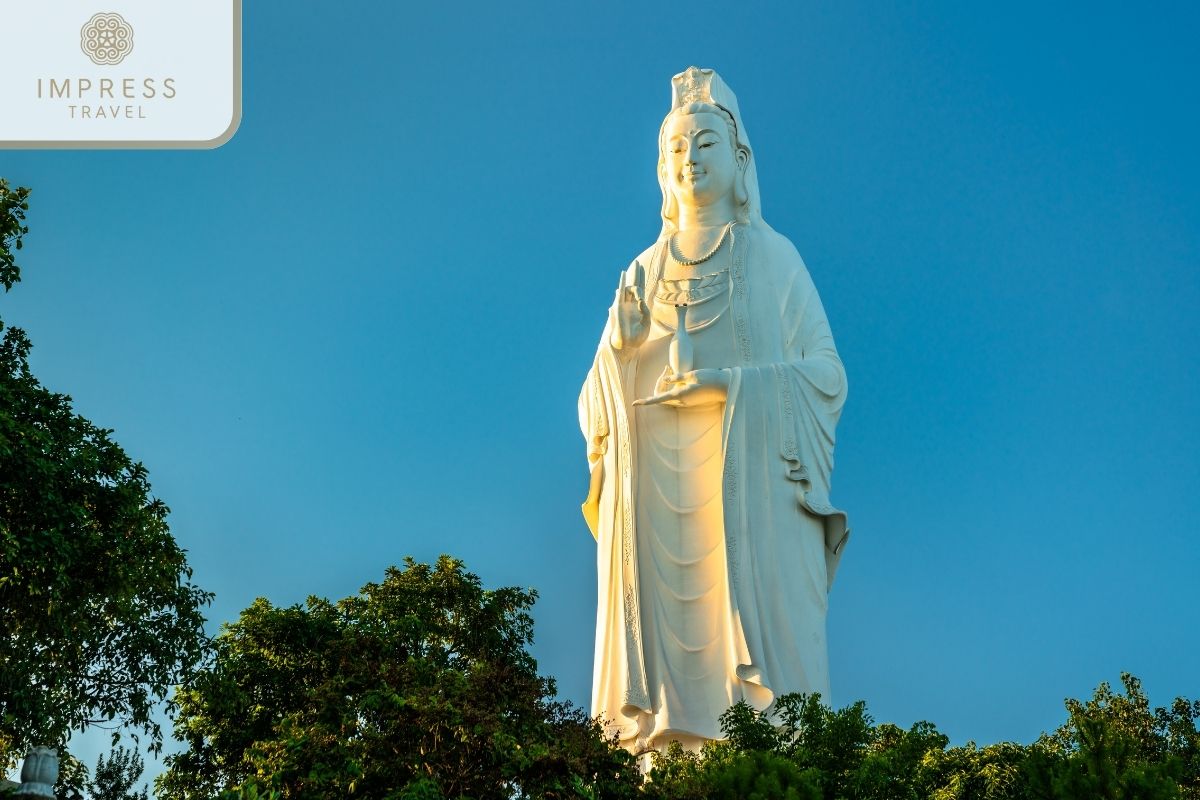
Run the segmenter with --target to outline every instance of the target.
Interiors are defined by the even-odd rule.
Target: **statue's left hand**
[[[650,397],[633,401],[634,406],[662,404],[678,407],[694,407],[721,403],[725,401],[730,379],[730,371],[723,369],[702,369],[690,371],[679,375],[671,375],[668,368],[655,386],[656,394]]]

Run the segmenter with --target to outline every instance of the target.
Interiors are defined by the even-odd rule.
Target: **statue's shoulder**
[[[807,281],[811,280],[807,269],[797,249],[790,239],[767,226],[755,226],[750,229],[751,243],[750,260],[778,284],[787,285],[799,277]]]
[[[652,265],[658,256],[658,252],[660,245],[664,240],[660,239],[642,251],[629,262],[625,271],[630,281],[634,280],[636,276],[636,266],[639,262],[648,276],[651,272]]]
[[[656,257],[661,240],[653,243],[636,256],[633,260],[630,261],[629,268],[631,272],[634,268],[635,264],[640,263],[648,272],[651,264]]]

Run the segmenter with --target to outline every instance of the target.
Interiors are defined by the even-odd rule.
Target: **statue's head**
[[[739,221],[748,221],[751,210],[747,179],[751,166],[752,153],[743,132],[739,130],[736,100],[714,72],[693,67],[673,78],[673,107],[660,128],[658,174],[663,194],[662,214],[665,232],[677,227],[680,205],[705,206],[730,197]],[[728,95],[732,110],[713,98],[714,90]]]

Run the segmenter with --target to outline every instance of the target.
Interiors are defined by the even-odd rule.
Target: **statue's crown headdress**
[[[692,66],[672,78],[672,112],[694,103],[704,103],[716,106],[726,112],[733,121],[740,141],[745,144],[736,99],[733,93],[714,70]]]
[[[673,86],[675,96],[673,106],[676,108],[698,102],[707,103],[714,103],[711,91],[711,86],[714,72],[710,70],[703,70],[693,66],[673,78]]]

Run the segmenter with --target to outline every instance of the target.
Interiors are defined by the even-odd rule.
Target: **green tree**
[[[819,800],[822,796],[819,780],[815,770],[802,770],[788,759],[770,752],[748,752],[727,760],[714,760],[708,768],[706,777],[710,790],[706,796],[715,800]]]
[[[852,779],[855,796],[864,800],[925,800],[930,797],[926,764],[944,753],[949,740],[930,723],[922,721],[915,723],[908,731],[887,722],[874,728],[865,754]]]
[[[925,758],[942,752],[949,741],[930,724],[922,721],[906,731],[891,724],[875,726],[861,701],[836,711],[822,704],[819,695],[788,694],[779,696],[768,714],[759,712],[743,702],[733,706],[719,718],[726,742],[708,744],[698,756],[676,747],[656,758],[650,785],[669,800],[697,800],[712,796],[779,798],[810,797],[820,800],[851,798],[866,800],[924,800],[927,796]]]
[[[1033,797],[1067,800],[1075,798],[1102,798],[1106,800],[1165,800],[1182,797],[1194,798],[1200,785],[1196,757],[1200,741],[1194,721],[1200,716],[1200,704],[1177,699],[1171,709],[1152,709],[1138,679],[1127,673],[1121,674],[1124,694],[1115,694],[1107,682],[1101,683],[1089,701],[1067,699],[1068,720],[1055,733],[1043,736],[1032,748],[1025,767]]]
[[[1016,743],[998,743],[980,749],[973,741],[965,745],[940,751],[932,750],[925,755],[922,765],[921,782],[930,800],[1025,800],[1030,797],[1025,771],[1026,762],[1029,756],[1029,749]]]
[[[70,397],[50,391],[33,376],[28,361],[31,344],[22,330],[0,324],[0,566],[0,762],[0,769],[11,769],[32,745],[63,746],[70,733],[98,723],[150,736],[152,749],[161,746],[161,732],[151,713],[199,660],[207,643],[201,610],[212,598],[191,583],[191,569],[167,526],[168,507],[151,496],[146,469],[128,456],[106,431],[73,412]],[[29,191],[0,180],[0,281],[8,291],[21,277],[13,254],[21,248]],[[80,774],[67,758],[63,772],[77,788]]]
[[[802,770],[791,761],[771,750],[742,750],[728,742],[712,742],[705,745],[701,754],[685,752],[678,743],[672,743],[665,754],[654,754],[654,764],[644,794],[654,800],[821,800],[820,779],[815,770]]]
[[[148,793],[145,787],[138,790],[134,788],[141,780],[144,769],[144,761],[136,750],[118,746],[106,757],[100,756],[87,784],[87,794],[90,800],[148,800]]]
[[[1178,761],[1179,769],[1178,779],[1180,783],[1182,795],[1187,800],[1200,800],[1200,728],[1196,725],[1200,717],[1200,700],[1189,700],[1183,697],[1177,697],[1169,708],[1155,708],[1156,729],[1162,744],[1162,752]]]
[[[216,638],[213,659],[176,698],[179,710],[175,734],[187,749],[167,758],[168,769],[155,785],[160,796],[177,800],[218,797],[353,798],[632,797],[641,784],[631,757],[603,740],[597,725],[580,713],[552,701],[553,682],[539,676],[527,649],[532,637],[531,607],[536,593],[512,588],[488,590],[456,560],[444,556],[433,566],[407,561],[404,569],[389,568],[382,583],[366,585],[359,594],[334,603],[313,596],[303,605],[281,608],[259,598]]]
[[[0,282],[8,292],[20,279],[20,267],[16,264],[14,251],[20,251],[23,246],[22,238],[28,231],[28,226],[23,224],[28,206],[29,189],[23,187],[11,188],[6,180],[0,177]]]
[[[720,717],[721,726],[732,747],[743,752],[772,752],[787,759],[803,771],[817,777],[822,797],[831,800],[851,796],[858,781],[858,773],[867,757],[875,735],[873,723],[862,700],[836,711],[821,703],[819,694],[793,694],[779,695],[768,714],[757,712],[743,702],[732,707]]]
[[[820,702],[820,694],[786,694],[777,698],[773,712],[780,721],[781,752],[803,769],[812,769],[821,777],[822,795],[828,800],[852,796],[858,780],[858,774],[866,760],[875,737],[873,722],[862,700],[835,711]]]

